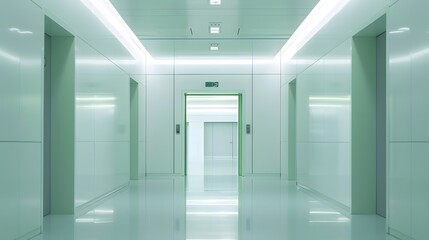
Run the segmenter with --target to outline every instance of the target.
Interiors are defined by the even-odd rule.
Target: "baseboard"
[[[75,208],[75,217],[79,217],[87,213],[87,212],[95,207],[105,200],[121,192],[126,189],[129,185],[129,182],[126,183],[109,192],[98,197],[94,199]]]
[[[37,236],[41,234],[41,228],[39,227],[22,236],[17,238],[14,239],[16,240],[28,240]]]
[[[262,178],[281,178],[281,175],[278,173],[254,173],[252,174],[247,174],[243,175],[243,177],[247,177]]]
[[[184,175],[176,174],[170,174],[172,173],[164,174],[153,173],[151,174],[146,174],[146,179],[151,178],[164,178],[179,177],[183,176]]]
[[[351,217],[351,207],[349,207],[338,201],[329,197],[322,193],[306,186],[298,183],[296,183],[297,187],[304,192],[305,192],[315,198],[323,201],[344,215],[348,217]]]
[[[407,235],[402,233],[402,232],[396,230],[389,227],[388,230],[388,234],[400,240],[415,240],[415,239]]]

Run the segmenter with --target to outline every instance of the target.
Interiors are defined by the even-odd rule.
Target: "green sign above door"
[[[219,83],[217,82],[205,82],[205,87],[219,87]]]

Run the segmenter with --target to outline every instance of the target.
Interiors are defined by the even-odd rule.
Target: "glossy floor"
[[[149,178],[143,181],[131,182],[130,186],[100,204],[81,216],[49,216],[44,218],[44,234],[36,237],[34,240],[58,239],[65,240],[73,239],[86,240],[100,239],[105,240],[131,239],[148,240],[230,240],[236,239],[245,240],[275,240],[279,239],[294,240],[320,239],[333,240],[368,240],[395,239],[385,234],[385,219],[374,215],[349,217],[334,206],[298,188],[289,182],[276,178],[246,178],[208,176],[204,177],[172,178]]]

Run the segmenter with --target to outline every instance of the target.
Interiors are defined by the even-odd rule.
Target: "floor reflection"
[[[293,184],[278,178],[269,178],[255,177],[239,178],[231,176],[196,176],[185,178],[179,177],[149,178],[143,181],[133,182],[125,189],[79,216],[49,216],[44,219],[44,234],[33,239],[37,240],[57,239],[66,240],[115,240],[119,239],[152,240],[265,240],[316,240],[320,239],[333,240],[369,240],[394,239],[385,234],[385,219],[372,215],[350,217],[340,209],[299,189]]]
[[[237,177],[229,176],[188,176],[186,199],[186,239],[192,240],[197,239],[229,239],[234,240],[238,239],[238,217],[239,213],[238,208],[238,181]]]

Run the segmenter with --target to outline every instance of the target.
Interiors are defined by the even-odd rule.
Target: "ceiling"
[[[222,0],[222,5],[210,5],[210,0],[111,0],[112,3],[143,44],[154,58],[164,58],[173,56],[180,57],[235,57],[252,56],[264,58],[274,57],[319,0]],[[209,27],[212,23],[221,24],[221,34],[210,34]],[[220,51],[210,51],[210,44],[218,44]]]
[[[238,96],[226,95],[227,96],[211,95],[202,95],[200,96],[187,96],[186,101],[186,110],[188,115],[233,115],[238,117]]]

